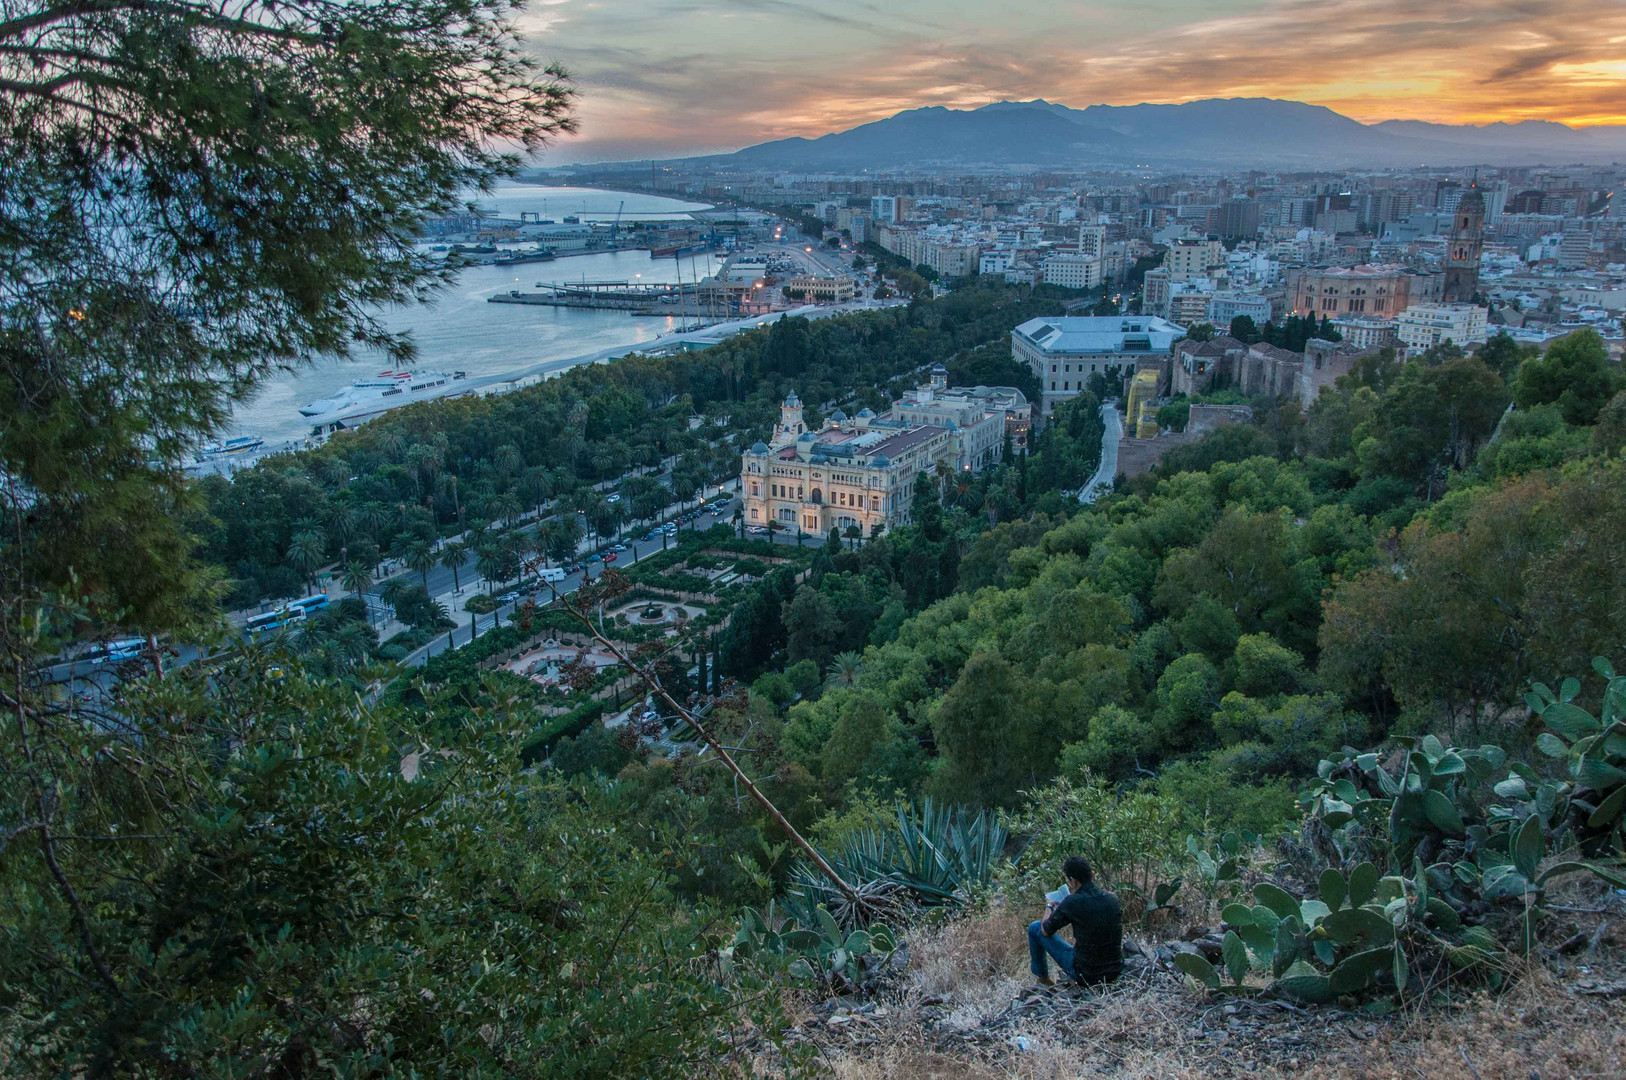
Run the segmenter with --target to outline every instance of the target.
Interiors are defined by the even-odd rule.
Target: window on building
[[[752,508],[750,512],[752,521],[758,520],[759,513],[757,508]]]
[[[751,495],[754,497],[760,497],[759,483],[753,481],[751,485]]]

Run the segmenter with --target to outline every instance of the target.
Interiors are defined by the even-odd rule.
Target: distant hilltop
[[[729,154],[682,159],[686,162],[750,168],[778,167],[834,171],[860,167],[1015,165],[1062,167],[1106,165],[1313,167],[1596,163],[1626,160],[1626,126],[1575,128],[1545,120],[1470,126],[1395,119],[1367,125],[1325,107],[1275,98],[1204,99],[1180,104],[1096,105],[1079,110],[1040,99],[1024,102],[1003,101],[964,111],[937,106],[903,111],[891,117],[813,139],[797,137],[757,144]]]

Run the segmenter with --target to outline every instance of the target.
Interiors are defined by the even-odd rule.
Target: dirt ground
[[[1028,914],[997,908],[910,935],[908,967],[884,992],[867,1000],[804,1001],[792,1038],[816,1046],[822,1070],[839,1080],[1053,1080],[1096,1076],[1166,1080],[1280,1077],[1301,1080],[1529,1080],[1626,1077],[1626,897],[1606,896],[1601,911],[1561,912],[1546,930],[1550,945],[1534,963],[1520,963],[1500,993],[1456,991],[1453,996],[1414,1002],[1381,1017],[1358,1007],[1303,1008],[1282,1002],[1208,994],[1156,957],[1156,942],[1141,942],[1147,958],[1134,960],[1118,983],[1103,991],[1039,990],[1029,974],[1025,935]]]

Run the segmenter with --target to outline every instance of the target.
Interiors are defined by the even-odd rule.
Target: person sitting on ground
[[[1117,978],[1122,969],[1122,941],[1121,906],[1115,895],[1094,885],[1092,869],[1086,859],[1076,856],[1067,859],[1062,867],[1069,893],[1058,902],[1047,905],[1045,919],[1033,922],[1028,929],[1032,972],[1041,986],[1055,985],[1048,971],[1048,958],[1054,958],[1063,975],[1085,986],[1109,983]],[[1068,925],[1073,928],[1074,944],[1070,946],[1057,932]]]

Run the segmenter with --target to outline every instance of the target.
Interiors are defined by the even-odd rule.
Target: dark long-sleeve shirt
[[[1122,959],[1121,905],[1116,897],[1091,883],[1068,895],[1042,925],[1042,933],[1052,936],[1065,926],[1073,926],[1075,943],[1074,964],[1076,978],[1082,983],[1106,982],[1115,979],[1121,973]]]

